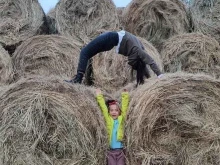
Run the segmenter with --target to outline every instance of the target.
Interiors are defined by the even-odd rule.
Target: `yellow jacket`
[[[119,126],[118,125],[117,135],[117,139],[118,141],[122,141],[124,136],[124,123],[126,116],[127,111],[129,104],[129,96],[128,92],[122,92],[121,95],[121,114],[118,118]],[[98,103],[100,107],[106,123],[107,130],[109,142],[109,144],[111,144],[112,134],[113,129],[114,119],[109,115],[107,106],[106,106],[104,98],[102,94],[98,94],[96,97]]]

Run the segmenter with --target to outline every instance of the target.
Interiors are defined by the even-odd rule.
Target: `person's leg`
[[[107,151],[107,165],[117,165],[116,159],[116,155],[115,155],[114,151]]]
[[[113,47],[117,45],[118,41],[118,34],[114,32],[110,32],[99,35],[97,38],[96,38],[93,40],[81,50],[79,60],[77,71],[77,74],[75,78],[75,81],[73,80],[74,83],[81,83],[84,73],[85,73],[88,62],[88,60],[97,54],[101,52],[111,50]]]
[[[115,165],[125,165],[126,163],[125,155],[123,151],[124,150],[120,150],[119,152],[118,150],[117,159],[117,164]]]

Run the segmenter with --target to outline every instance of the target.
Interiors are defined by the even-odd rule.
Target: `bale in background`
[[[49,34],[57,34],[58,33],[56,25],[56,17],[55,8],[51,9],[47,14],[46,17],[49,30]]]
[[[177,0],[133,0],[126,8],[123,15],[125,22],[125,29],[130,32],[134,34],[142,37],[149,41],[160,50],[161,43],[165,40],[174,35],[189,31],[189,21],[187,17],[187,14],[185,6],[181,1]]]
[[[101,88],[106,91],[111,93],[115,92],[130,82],[132,82],[134,79],[133,73],[131,72],[131,68],[127,63],[127,57],[126,57],[122,55],[116,54],[115,49],[112,49],[111,51],[100,53],[93,58],[93,69],[94,85],[97,87]],[[145,47],[145,51],[154,59],[160,69],[162,70],[162,61],[158,52],[148,41],[139,37],[139,39]]]
[[[114,29],[118,28],[119,21],[117,15],[116,8],[112,0],[84,0],[80,1],[76,0],[60,0],[56,6],[55,10],[56,14],[56,23],[58,30],[59,33],[63,35],[71,36],[75,36],[77,37],[85,43],[87,43],[93,38],[97,35],[97,29],[113,30]]]
[[[207,35],[209,35],[213,37],[220,43],[220,19],[219,21],[220,15],[220,1],[218,0],[193,0],[191,5],[190,8],[191,13],[194,27],[194,31],[201,32]]]
[[[123,12],[125,8],[126,7],[117,7],[116,9],[119,21],[120,28],[124,29],[122,28],[124,28],[123,16]]]
[[[1,0],[0,7],[1,8],[0,15],[0,42],[4,47],[7,50],[12,54],[17,46],[18,45],[23,41],[32,36],[37,35],[35,34],[47,33],[48,29],[45,23],[45,16],[43,10],[37,0]]]
[[[6,50],[0,45],[0,85],[3,85],[11,82],[13,78],[13,71],[11,58]]]
[[[168,72],[184,71],[192,73],[203,72],[212,75],[217,78],[220,77],[220,46],[219,44],[214,38],[206,36],[200,33],[191,33],[187,34],[184,34],[176,36],[173,37],[166,41],[161,52],[162,59],[164,64],[164,69],[167,73]]]
[[[204,165],[219,164],[220,160],[219,134],[220,120],[220,81],[204,75],[197,75],[176,73],[167,75],[160,79],[154,80],[138,87],[137,91],[132,93],[126,128],[127,153],[130,161],[130,165],[150,164],[177,165]]]
[[[30,38],[21,44],[16,50],[14,54],[12,59],[13,61],[14,69],[16,72],[16,78],[23,76],[25,77],[29,75],[46,75],[44,76],[55,75],[60,76],[64,78],[72,78],[76,72],[77,65],[78,63],[78,59],[80,52],[81,43],[73,39],[67,38],[63,36],[53,35],[41,35]]]
[[[98,164],[104,164],[105,152],[108,143],[103,118],[94,96],[95,91],[93,89],[80,85],[72,85],[54,77],[31,77],[20,80],[0,91],[0,128],[1,132],[0,137],[0,164],[22,164],[45,165],[56,164],[53,162],[67,162],[71,160],[75,164],[83,165],[89,164],[93,165]]]

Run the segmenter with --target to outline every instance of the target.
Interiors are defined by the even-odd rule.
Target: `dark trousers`
[[[87,66],[88,60],[97,54],[101,52],[108,51],[112,49],[112,48],[118,44],[118,36],[117,32],[107,32],[105,33],[100,35],[93,40],[81,50],[80,55],[77,71],[78,72],[86,73],[85,72]]]
[[[111,150],[107,151],[107,165],[125,165],[125,155],[123,149],[109,149]]]

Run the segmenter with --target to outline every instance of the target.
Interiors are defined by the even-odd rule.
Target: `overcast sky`
[[[39,0],[39,1],[45,12],[46,13],[51,9],[55,7],[56,3],[60,0]],[[117,8],[118,7],[124,7],[132,0],[113,0]]]

